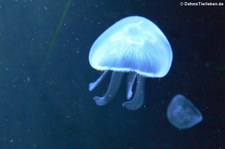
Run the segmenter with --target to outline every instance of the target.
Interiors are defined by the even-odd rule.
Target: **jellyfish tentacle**
[[[89,83],[89,91],[91,91],[95,89],[95,88],[102,80],[106,75],[108,71],[104,71],[102,74],[96,81]]]
[[[128,77],[127,91],[127,99],[131,99],[131,98],[133,94],[132,90],[133,88],[134,83],[136,79],[137,74],[134,72],[132,73],[130,73]]]
[[[96,103],[98,106],[102,106],[105,105],[111,101],[117,92],[119,88],[123,74],[124,73],[118,72],[113,72],[111,78],[108,90],[107,91],[104,96],[100,97],[101,96],[95,96],[94,99]]]
[[[136,110],[138,109],[143,105],[144,101],[144,87],[145,81],[144,77],[142,77],[139,75],[137,76],[136,89],[133,97],[134,98],[129,101],[124,102],[122,105],[124,107],[129,110]]]

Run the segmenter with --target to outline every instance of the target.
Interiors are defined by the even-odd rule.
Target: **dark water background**
[[[181,7],[178,2],[138,0],[123,0],[119,1],[111,0],[104,1],[94,0],[74,0],[66,16],[55,43],[47,64],[45,60],[49,50],[49,45],[65,8],[67,1],[51,0],[0,0],[0,149],[136,149],[188,149],[225,148],[225,42],[225,6],[219,7]],[[161,79],[147,79],[146,83],[145,106],[137,111],[129,111],[121,107],[121,103],[125,100],[125,80],[119,92],[113,101],[105,107],[97,107],[91,98],[96,95],[102,95],[106,91],[109,80],[109,76],[94,92],[88,92],[88,83],[96,79],[101,74],[91,68],[88,62],[89,49],[96,38],[106,29],[116,21],[129,15],[141,15],[155,22],[166,35],[172,46],[174,57],[171,69],[167,76]],[[166,109],[172,97],[177,93],[181,93],[187,96],[203,114],[203,121],[198,125],[190,129],[181,131],[171,126],[166,117]],[[41,76],[41,72],[46,65],[45,73]]]

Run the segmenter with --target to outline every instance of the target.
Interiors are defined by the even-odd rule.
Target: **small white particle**
[[[9,143],[13,143],[15,141],[12,139],[10,139]]]

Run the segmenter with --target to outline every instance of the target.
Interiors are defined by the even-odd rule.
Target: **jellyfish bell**
[[[109,87],[106,93],[103,97],[93,97],[97,105],[104,105],[111,101],[118,89],[124,72],[128,72],[130,74],[128,84],[127,99],[133,98],[132,99],[123,103],[122,106],[130,110],[135,110],[139,108],[143,105],[144,99],[144,87],[145,77],[159,78],[165,76],[168,72],[171,66],[173,56],[171,47],[167,39],[160,29],[152,22],[144,17],[136,16],[131,16],[123,19],[117,22],[100,35],[91,47],[89,55],[89,62],[92,67],[97,70],[104,71],[100,78],[94,82],[89,84],[89,90],[92,91],[101,81],[104,77],[108,71],[113,71]],[[136,88],[133,96],[132,90],[135,80],[136,82]]]
[[[92,67],[98,70],[103,70],[122,71],[128,71],[126,72],[134,71],[141,75],[148,77],[161,77],[165,76],[168,72],[170,68],[172,61],[172,51],[169,43],[167,39],[160,29],[152,22],[144,17],[136,16],[130,16],[132,17],[127,17],[117,22],[99,36],[91,48],[89,55],[89,62]]]
[[[184,96],[180,94],[176,94],[178,95],[175,95],[169,104],[168,108],[167,109],[167,117],[170,123],[175,127],[179,129],[187,129],[192,127],[196,125],[202,121],[203,117],[201,113],[197,107],[195,107],[193,103],[188,99]]]

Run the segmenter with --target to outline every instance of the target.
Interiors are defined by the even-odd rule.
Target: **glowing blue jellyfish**
[[[167,112],[167,117],[170,123],[174,126],[180,129],[185,129],[190,128],[201,122],[203,118],[202,115],[198,109],[186,98],[182,95],[179,94],[174,97],[173,98],[168,107]]]
[[[92,91],[101,81],[104,77],[108,71],[113,71],[109,87],[107,91],[103,97],[96,96],[94,99],[97,105],[101,106],[105,105],[111,101],[115,95],[118,90],[124,72],[129,73],[128,79],[127,96],[128,101],[124,102],[122,106],[130,110],[135,110],[139,108],[143,105],[144,99],[144,87],[145,77],[157,77],[159,78],[165,76],[168,72],[171,66],[173,56],[171,47],[167,39],[160,29],[152,22],[144,17],[136,16],[130,16],[132,17],[127,17],[117,22],[109,28],[100,36],[97,39],[92,46],[90,50],[89,57],[89,62],[92,67],[100,71],[104,71],[102,75],[94,82],[89,84],[89,91]],[[132,89],[135,83],[136,79],[136,90],[133,96]]]

